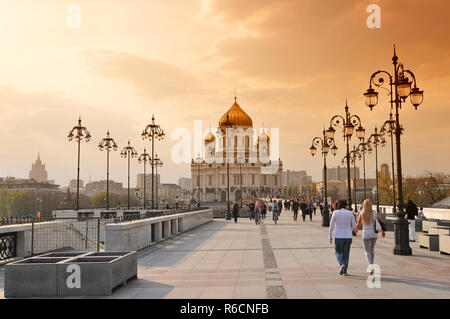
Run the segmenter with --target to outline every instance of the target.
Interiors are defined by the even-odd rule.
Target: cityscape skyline
[[[327,126],[328,114],[342,111],[347,97],[351,111],[360,115],[367,133],[389,117],[388,97],[380,95],[379,105],[371,113],[365,105],[362,94],[368,86],[367,75],[380,67],[389,69],[393,43],[397,44],[397,54],[406,65],[413,65],[425,91],[425,100],[417,112],[408,104],[402,112],[402,124],[407,132],[402,138],[403,171],[406,177],[424,174],[423,166],[425,162],[436,171],[449,172],[450,143],[445,134],[445,121],[450,115],[444,93],[449,84],[449,44],[443,40],[450,30],[445,14],[450,9],[450,4],[437,1],[417,2],[407,8],[392,0],[382,2],[382,28],[369,30],[365,25],[367,0],[333,4],[263,1],[256,5],[252,2],[199,1],[175,1],[168,3],[155,1],[139,2],[139,7],[132,1],[115,3],[78,1],[81,11],[81,28],[68,28],[66,4],[44,0],[30,12],[31,1],[10,2],[1,7],[0,20],[6,26],[0,63],[4,75],[0,81],[0,104],[4,110],[0,130],[9,151],[3,154],[0,176],[25,176],[30,161],[39,151],[44,158],[51,178],[58,184],[66,184],[76,176],[76,146],[65,139],[67,132],[80,116],[93,137],[91,142],[83,144],[81,152],[81,178],[86,180],[90,173],[92,180],[106,179],[105,154],[97,151],[96,144],[109,131],[121,148],[129,140],[139,153],[150,146],[138,136],[153,114],[167,133],[167,138],[157,145],[156,151],[165,164],[159,171],[163,182],[176,182],[181,176],[189,176],[189,164],[175,164],[170,159],[171,150],[176,143],[169,138],[175,128],[184,127],[193,132],[194,120],[201,120],[213,128],[218,122],[217,116],[230,107],[236,89],[240,104],[253,117],[260,112],[272,120],[264,126],[280,128],[280,155],[287,170],[306,170],[317,182],[321,177],[321,162],[311,160],[307,149],[313,136],[321,135],[318,127]],[[126,181],[126,163],[113,153],[111,157],[111,180]],[[397,12],[415,22],[418,33],[411,33],[409,28],[395,19]],[[343,154],[343,141],[337,137],[338,157],[329,159],[329,166],[337,166]],[[390,163],[390,151],[389,146],[379,151],[379,163]],[[374,159],[369,156],[366,160],[368,177],[374,176]],[[141,169],[135,162],[132,166],[132,183]],[[435,156],[435,145],[439,145],[439,156]],[[263,122],[255,122],[254,127],[263,127]],[[169,13],[175,19],[164,19]],[[331,22],[323,25],[319,22],[324,20]]]

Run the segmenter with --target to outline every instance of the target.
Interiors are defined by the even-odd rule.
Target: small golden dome
[[[206,136],[204,140],[204,143],[207,144],[211,143],[211,142],[215,141],[215,137],[210,131]]]
[[[236,101],[236,96],[235,98],[235,102],[227,112],[223,115],[219,121],[219,128],[233,127],[238,128],[238,127],[243,128],[249,128],[253,126],[252,119],[244,112]]]

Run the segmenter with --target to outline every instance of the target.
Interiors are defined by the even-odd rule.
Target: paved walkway
[[[138,260],[138,279],[131,281],[127,286],[116,289],[111,298],[316,298],[450,298],[450,257],[419,248],[417,243],[411,243],[414,256],[394,256],[392,252],[393,244],[393,233],[389,231],[385,239],[378,238],[375,262],[381,266],[381,288],[367,288],[366,262],[360,233],[353,240],[349,268],[349,277],[338,276],[338,267],[333,248],[329,243],[327,237],[327,229],[321,226],[321,216],[313,216],[313,221],[293,221],[291,212],[283,211],[277,226],[270,218],[260,225],[256,225],[247,218],[240,219],[236,225],[233,221],[217,220],[143,251]],[[0,298],[3,294],[3,274],[0,270]]]

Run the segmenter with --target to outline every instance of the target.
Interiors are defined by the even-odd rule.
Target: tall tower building
[[[29,179],[33,178],[34,179],[38,182],[48,182],[48,177],[47,172],[45,168],[45,164],[43,164],[40,158],[40,154],[38,152],[38,156],[36,161],[32,165],[32,167],[29,173]]]

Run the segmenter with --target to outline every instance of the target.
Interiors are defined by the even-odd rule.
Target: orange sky
[[[352,111],[360,115],[368,131],[385,120],[389,112],[388,97],[380,93],[380,104],[371,113],[365,105],[362,94],[367,88],[370,75],[378,69],[392,70],[392,47],[395,42],[400,61],[416,74],[419,87],[425,91],[425,101],[416,112],[409,102],[401,109],[401,122],[405,130],[402,140],[403,168],[406,175],[422,174],[425,170],[449,172],[450,148],[448,121],[450,114],[448,93],[450,85],[450,1],[394,0],[363,1],[225,0],[123,0],[119,1],[55,0],[0,0],[0,106],[2,110],[0,133],[2,144],[0,176],[26,177],[39,151],[51,178],[63,185],[76,176],[76,145],[65,138],[80,114],[93,137],[92,142],[82,145],[82,179],[105,179],[106,155],[96,149],[98,141],[105,136],[108,128],[119,145],[119,150],[111,159],[111,179],[126,182],[126,161],[120,158],[119,152],[129,138],[140,153],[148,143],[141,140],[139,134],[154,114],[167,133],[167,138],[158,144],[158,153],[166,165],[160,169],[163,182],[176,182],[180,176],[190,176],[189,165],[172,163],[170,155],[175,142],[169,139],[174,128],[185,127],[193,131],[193,120],[203,120],[206,125],[216,126],[221,115],[232,105],[235,87],[240,105],[253,119],[254,127],[280,127],[280,153],[286,169],[306,169],[316,180],[320,178],[322,161],[311,158],[308,149],[313,137],[318,135],[334,114],[343,114],[346,97]],[[367,29],[366,6],[376,2],[381,8],[381,29]],[[81,7],[81,24],[79,29],[67,28],[67,6],[73,3]],[[329,167],[339,164],[344,154],[343,139],[338,139],[339,155],[329,161]],[[390,161],[390,149],[385,147],[380,153],[380,163]],[[372,156],[367,161],[368,176],[374,176],[374,160]],[[132,167],[132,186],[140,166]]]

